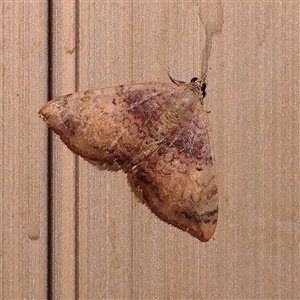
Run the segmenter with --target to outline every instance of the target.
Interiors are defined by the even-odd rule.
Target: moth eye
[[[196,82],[198,79],[197,77],[193,77],[190,81],[190,83]]]
[[[205,91],[207,86],[206,85],[205,81],[204,84],[203,82],[200,88],[202,93],[202,94],[203,99],[206,95],[206,91]]]
[[[205,92],[207,86],[205,82],[203,82],[201,86],[201,91],[204,92]]]

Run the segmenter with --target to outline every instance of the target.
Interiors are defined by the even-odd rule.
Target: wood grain
[[[30,9],[30,2],[8,2],[0,6],[3,19],[0,34],[1,48],[6,50],[0,52],[1,113],[1,191],[1,279],[0,298],[46,298],[47,273],[46,254],[51,253],[50,294],[57,299],[244,299],[296,299],[300,293],[300,254],[299,250],[300,192],[299,19],[299,2],[281,2],[247,1],[243,2],[222,2],[223,22],[221,33],[213,37],[211,53],[208,59],[208,70],[206,108],[211,110],[210,118],[219,186],[219,219],[215,237],[205,245],[189,235],[163,223],[135,198],[128,185],[125,174],[99,171],[80,158],[76,158],[57,138],[53,137],[50,177],[52,184],[52,192],[47,191],[47,139],[45,126],[37,117],[37,111],[46,100],[47,74],[47,11],[44,3],[34,2],[35,9]],[[202,51],[205,44],[205,29],[199,17],[199,9],[206,9],[213,19],[215,15],[215,4],[190,1],[73,1],[55,1],[52,10],[52,95],[56,96],[74,91],[125,83],[148,81],[168,81],[167,71],[180,80],[186,80],[201,75]],[[51,248],[47,249],[46,238],[46,210],[48,197],[51,201]],[[36,234],[39,228],[39,239],[32,239]]]
[[[37,118],[36,115],[39,108],[47,99],[47,4],[42,2],[29,3],[28,1],[5,1],[0,4],[1,23],[0,30],[0,102],[1,130],[0,147],[1,151],[0,160],[0,188],[1,192],[0,205],[0,299],[45,299],[47,295],[47,135],[47,131]]]

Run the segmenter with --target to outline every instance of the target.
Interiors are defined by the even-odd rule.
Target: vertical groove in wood
[[[23,299],[28,298],[45,299],[47,294],[47,172],[46,129],[38,117],[37,113],[40,106],[47,100],[47,2],[34,3],[26,1],[3,1],[0,6],[1,23],[0,36],[0,102],[1,130],[0,147],[1,151],[0,162],[0,188],[1,192],[0,201],[0,238],[0,299]]]

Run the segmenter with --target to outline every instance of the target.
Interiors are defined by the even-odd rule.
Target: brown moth
[[[122,170],[127,173],[129,181],[134,191],[160,219],[187,232],[204,242],[209,240],[213,234],[217,223],[218,207],[218,192],[210,139],[210,130],[207,111],[203,108],[203,99],[205,95],[205,75],[200,78],[194,78],[188,83],[174,79],[169,75],[172,82],[168,83],[141,83],[115,86],[74,93],[58,97],[44,105],[39,113],[42,118],[52,130],[60,136],[62,140],[72,151],[81,156],[93,164],[109,170]]]

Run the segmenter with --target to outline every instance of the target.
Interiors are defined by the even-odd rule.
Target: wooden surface
[[[50,6],[44,1],[3,1],[0,5],[1,24],[0,31],[1,138],[0,143],[1,152],[0,277],[0,299],[106,299],[298,299],[300,292],[300,205],[299,196],[300,188],[299,21],[299,3],[295,1],[198,2],[194,1],[75,1],[56,1]],[[82,159],[74,156],[56,136],[48,137],[46,126],[37,116],[38,109],[50,98],[77,90],[142,81],[168,81],[167,71],[180,80],[187,80],[200,75],[205,66],[203,59],[208,62],[208,70],[206,108],[211,110],[210,118],[219,186],[219,221],[214,238],[207,243],[202,243],[191,236],[159,220],[143,205],[137,202],[123,174],[97,170]],[[212,33],[217,28],[221,29],[221,33],[213,35],[210,52],[204,33]]]

